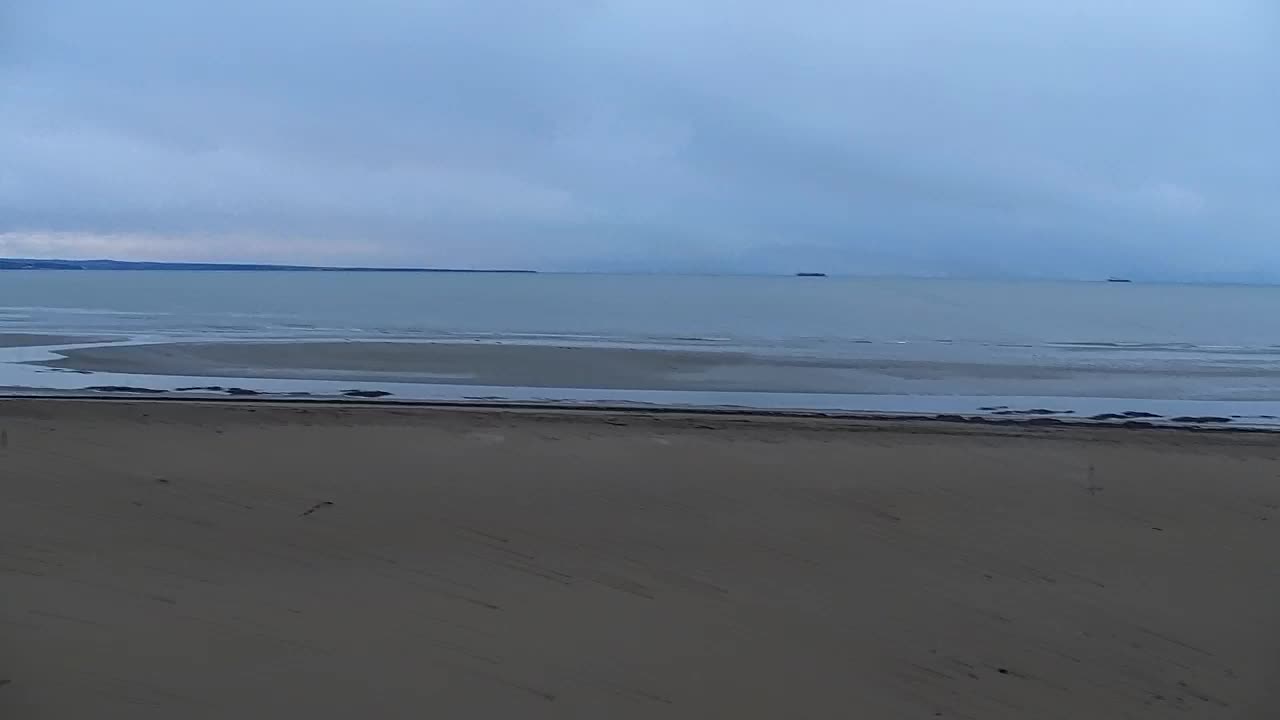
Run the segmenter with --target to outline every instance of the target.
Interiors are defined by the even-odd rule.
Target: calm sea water
[[[559,337],[637,342],[708,342],[770,347],[881,343],[953,343],[980,346],[1127,346],[1270,352],[1280,350],[1280,287],[824,278],[585,275],[134,272],[11,271],[0,274],[0,331],[97,332],[252,337]]]
[[[133,338],[493,340],[559,344],[596,344],[751,350],[759,354],[795,354],[883,362],[867,371],[862,401],[828,400],[846,406],[871,403],[868,396],[936,398],[926,406],[946,410],[937,398],[997,396],[1280,403],[1280,291],[1279,287],[776,277],[355,273],[69,272],[0,272],[0,331],[119,335]],[[820,399],[786,401],[817,407]]]

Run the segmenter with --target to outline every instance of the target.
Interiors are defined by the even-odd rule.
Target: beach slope
[[[1280,680],[1280,578],[1273,555],[1280,542],[1280,448],[1273,435],[694,415],[45,399],[0,401],[0,718],[441,717],[608,718],[1065,718],[1272,717],[1266,687]]]

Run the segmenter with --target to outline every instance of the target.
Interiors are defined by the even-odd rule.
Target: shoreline
[[[82,372],[268,379],[308,379],[523,387],[781,393],[1020,395],[1031,396],[1075,395],[1135,399],[1245,399],[1280,402],[1280,369],[1237,365],[1233,362],[1190,366],[1171,361],[1166,365],[1134,365],[1117,359],[1101,367],[1093,360],[1043,359],[1019,349],[984,348],[990,356],[973,356],[972,349],[934,348],[935,357],[902,357],[896,345],[864,346],[855,353],[773,348],[590,344],[557,342],[334,339],[132,341],[59,348],[52,358],[27,362],[41,367]],[[1203,396],[1207,388],[1196,381],[1232,388],[1229,395]]]
[[[0,401],[46,401],[102,403],[168,403],[223,406],[351,408],[356,409],[416,409],[424,411],[475,411],[523,413],[534,412],[572,416],[602,416],[716,418],[747,420],[825,421],[835,425],[843,423],[852,428],[868,425],[903,426],[981,426],[1012,429],[1136,431],[1146,430],[1222,434],[1275,434],[1280,428],[1234,423],[1229,418],[1207,417],[1168,418],[1132,411],[1105,418],[1064,415],[1056,411],[1012,411],[1012,415],[1000,416],[972,414],[810,410],[731,407],[555,402],[551,401],[469,400],[421,400],[353,395],[342,397],[287,397],[232,387],[227,395],[173,393],[144,387],[91,393],[0,393]]]
[[[0,392],[16,396],[82,395],[87,397],[266,398],[285,400],[340,400],[359,399],[443,405],[488,404],[527,406],[661,408],[710,412],[749,410],[761,413],[818,414],[842,416],[936,418],[967,422],[1087,425],[1224,427],[1280,431],[1280,399],[1243,392],[1235,383],[1262,382],[1257,373],[1207,368],[1203,372],[1226,373],[1211,382],[1229,391],[1215,399],[1144,394],[1144,383],[1169,382],[1157,374],[1115,374],[1101,384],[1076,384],[1068,375],[1053,381],[1040,376],[1059,370],[998,363],[980,366],[934,361],[903,363],[891,359],[778,353],[773,355],[721,348],[671,348],[500,342],[264,340],[186,340],[136,337],[0,348]],[[26,343],[78,338],[27,336]],[[1056,389],[1068,395],[1045,394]]]

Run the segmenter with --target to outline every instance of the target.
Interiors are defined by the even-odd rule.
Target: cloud
[[[0,18],[0,231],[30,237],[94,238],[100,253],[212,259],[529,266],[552,269],[768,272],[817,267],[835,272],[1092,276],[1124,273],[1196,279],[1212,259],[1215,276],[1280,276],[1277,210],[1280,103],[1280,15],[1265,0],[1091,0],[1062,4],[1002,0],[865,3],[592,0],[581,3],[371,1],[355,5],[279,0],[198,2],[174,0],[18,0]]]

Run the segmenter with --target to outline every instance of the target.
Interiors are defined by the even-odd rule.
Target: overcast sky
[[[873,2],[721,0],[0,0],[0,255],[524,267],[569,270],[876,273],[1280,280],[1280,3],[1270,0],[888,0]]]

